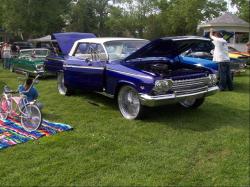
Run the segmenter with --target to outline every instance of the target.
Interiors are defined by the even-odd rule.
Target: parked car
[[[244,61],[249,64],[250,64],[250,53],[246,52],[243,52],[239,51],[236,49],[232,47],[229,47],[229,56],[230,58],[239,59]]]
[[[96,38],[96,36],[92,33],[85,33],[71,32],[67,32],[65,33],[56,33],[52,34],[52,40],[49,45],[51,53],[50,54],[46,59],[47,63],[48,64],[46,65],[51,67],[48,69],[52,70],[53,68],[53,72],[57,72],[60,69],[62,69],[62,62],[63,62],[65,57],[67,56],[71,49],[75,41],[86,38]]]
[[[33,46],[31,42],[21,41],[17,41],[19,42],[15,42],[11,45],[15,45],[18,46],[20,50],[23,49],[32,49],[33,47]]]
[[[44,62],[45,58],[49,55],[49,50],[44,48],[36,48],[32,49],[24,49],[20,50],[19,55],[11,59],[10,64],[10,71],[13,72],[25,72],[35,75],[39,73],[42,74],[47,75],[49,75],[44,72]]]
[[[183,63],[180,54],[192,46],[207,39],[200,37],[191,36],[189,37],[175,37],[161,38],[150,42],[144,39],[124,38],[92,38],[79,40],[75,42],[68,56],[64,58],[60,65],[56,68],[52,66],[50,61],[45,61],[45,69],[52,72],[57,71],[58,75],[58,92],[63,95],[68,95],[77,89],[98,92],[110,97],[117,99],[119,109],[124,118],[129,119],[134,119],[138,118],[142,115],[144,106],[153,106],[165,104],[172,102],[179,102],[183,107],[190,108],[198,108],[204,101],[206,96],[214,94],[219,89],[216,85],[217,79],[214,71],[211,69]]]
[[[209,40],[205,41],[203,41],[198,44],[199,45],[193,46],[189,49],[181,54],[183,56],[185,63],[191,64],[195,64],[197,65],[206,67],[211,68],[217,71],[218,71],[218,64],[213,61],[212,62],[213,57],[212,53],[211,53],[214,48],[214,47],[213,43]],[[232,76],[237,73],[244,72],[245,70],[246,64],[246,60],[242,59],[239,59],[230,57],[230,64],[231,68]]]

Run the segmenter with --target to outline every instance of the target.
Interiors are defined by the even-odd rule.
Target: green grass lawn
[[[147,111],[147,115],[144,120],[128,121],[121,116],[114,100],[94,93],[82,94],[69,97],[58,95],[56,87],[56,81],[52,79],[44,79],[36,86],[40,93],[40,99],[45,105],[43,112],[47,120],[66,123],[74,127],[73,131],[64,132],[50,137],[44,137],[39,140],[17,145],[0,151],[0,186],[95,186],[157,186],[161,185],[196,186],[249,186],[249,71],[235,78],[235,92],[222,92],[207,98],[206,102],[198,110],[186,110],[176,105],[170,105],[151,109]],[[0,81],[4,81],[13,88],[17,87],[18,83],[16,74],[0,69]]]

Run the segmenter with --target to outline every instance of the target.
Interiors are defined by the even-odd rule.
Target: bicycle
[[[29,92],[33,85],[37,80],[40,75],[37,75],[33,81],[29,89],[26,91],[21,92],[17,91],[10,90],[7,86],[4,87],[2,96],[0,100],[0,119],[5,120],[9,117],[21,119],[21,124],[24,129],[29,132],[35,131],[36,130],[41,126],[42,122],[42,115],[41,111],[36,104],[36,101],[29,102],[24,94]]]

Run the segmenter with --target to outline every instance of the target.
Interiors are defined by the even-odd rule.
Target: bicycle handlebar
[[[9,94],[23,94],[28,93],[34,84],[34,83],[40,76],[40,74],[39,74],[33,79],[32,84],[31,84],[29,89],[25,91],[21,91],[15,90],[17,91],[11,90],[9,90],[8,87],[5,88],[4,93]]]
[[[4,91],[4,93],[9,94],[14,94],[21,93],[19,91],[15,91],[9,90],[11,91]]]

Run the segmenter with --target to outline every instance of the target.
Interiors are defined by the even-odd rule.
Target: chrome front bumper
[[[219,89],[219,87],[217,86],[212,86],[214,87],[210,87],[205,91],[203,91],[194,93],[179,95],[174,94],[176,93],[170,94],[153,96],[146,94],[140,94],[140,100],[142,105],[147,106],[155,106],[164,105],[166,104],[178,102],[188,97],[191,97],[200,98],[215,94]]]

